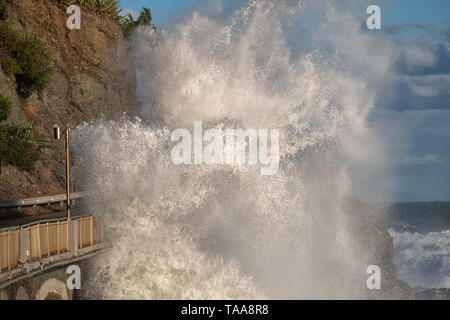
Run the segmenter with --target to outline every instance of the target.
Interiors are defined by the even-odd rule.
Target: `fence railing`
[[[33,198],[18,199],[12,200],[0,200],[0,208],[4,208],[19,207],[28,206],[43,205],[55,203],[64,203],[67,199],[66,194],[61,194],[59,195],[49,196]],[[76,192],[70,194],[71,201],[82,198],[87,196],[87,192]]]
[[[76,256],[78,249],[103,241],[103,221],[101,216],[87,215],[89,216],[78,216],[74,217],[70,220],[65,219],[43,220],[18,227],[14,227],[0,230],[0,271],[17,267],[20,263],[24,263],[47,256],[73,251]]]
[[[6,269],[10,269],[18,265],[19,261],[19,230],[15,228],[15,230],[11,228],[5,232],[0,233],[0,270]]]
[[[29,240],[31,252],[30,257],[33,258],[40,258],[45,255],[58,254],[68,250],[68,238],[69,234],[68,229],[69,224],[67,220],[63,221],[52,222],[49,221],[43,222],[21,229],[29,232]]]

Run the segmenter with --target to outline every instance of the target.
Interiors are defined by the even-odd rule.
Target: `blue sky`
[[[390,37],[394,37],[400,57],[396,65],[396,75],[387,83],[385,97],[379,101],[370,119],[374,127],[388,129],[382,131],[386,140],[397,141],[402,146],[392,152],[397,154],[397,163],[391,174],[398,183],[393,200],[404,201],[450,200],[450,20],[450,0],[381,0],[369,2],[380,6],[383,32]],[[189,13],[205,1],[201,0],[120,0],[121,6],[126,11],[133,11],[136,15],[143,6],[150,7],[156,27],[168,28],[180,17]],[[243,0],[221,1],[225,12],[230,12],[239,7]],[[361,16],[365,16],[367,4],[361,4]]]
[[[449,19],[450,11],[450,0],[393,0],[386,3],[382,8],[383,20],[387,23],[404,23],[408,22],[425,23],[440,23]],[[138,13],[142,7],[147,7],[152,10],[155,23],[159,25],[170,23],[171,20],[179,15],[188,12],[206,0],[120,0],[121,8],[132,9]],[[225,7],[232,6],[241,1],[232,0],[221,0]],[[374,5],[378,1],[373,1]]]
[[[446,0],[394,0],[387,3],[382,9],[384,20],[389,23],[405,23],[409,22],[424,23],[441,23],[449,19],[450,13],[450,1]]]
[[[176,18],[180,14],[186,13],[194,8],[203,2],[203,0],[188,0],[190,1],[182,0],[121,0],[120,4],[123,9],[132,9],[136,14],[140,11],[142,7],[147,7],[151,9],[154,23],[158,26],[164,25],[169,23],[172,19]]]

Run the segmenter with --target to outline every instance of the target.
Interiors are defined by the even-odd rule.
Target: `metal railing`
[[[47,256],[72,251],[76,256],[78,249],[89,246],[103,241],[103,221],[101,216],[86,215],[74,217],[70,220],[64,219],[43,220],[34,222],[29,224],[0,230],[0,272],[6,269],[10,270],[24,263]]]
[[[18,265],[19,261],[19,230],[15,228],[15,229],[12,228],[0,234],[0,271],[6,269],[10,270],[12,268]]]
[[[10,200],[0,200],[0,208],[22,207],[23,206],[43,205],[61,202],[65,202],[67,198],[67,194],[62,194],[58,195],[41,197]],[[71,201],[75,199],[79,199],[87,196],[88,192],[78,192],[74,193],[71,193],[70,196]]]
[[[29,255],[31,259],[36,258],[40,258],[46,255],[57,254],[68,251],[69,224],[67,220],[58,221],[52,221],[40,222],[34,225],[21,228],[24,230],[29,232],[29,247],[31,251]]]

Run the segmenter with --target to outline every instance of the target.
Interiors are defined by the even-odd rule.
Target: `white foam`
[[[414,287],[437,288],[450,288],[450,230],[446,230],[441,232],[433,232],[426,234],[406,232],[397,232],[391,229],[390,233],[394,240],[395,254],[394,261],[398,267],[398,277]]]
[[[363,163],[373,175],[372,183],[382,175],[383,149],[375,134],[366,127],[366,117],[374,102],[374,86],[389,69],[390,62],[386,42],[359,33],[360,22],[347,13],[336,16],[333,5],[323,1],[251,1],[224,23],[196,13],[156,40],[153,31],[143,28],[135,36],[133,44],[143,113],[154,124],[138,121],[103,122],[81,126],[74,133],[74,147],[80,155],[79,166],[84,182],[95,195],[90,204],[90,209],[105,213],[109,236],[117,249],[102,257],[98,264],[96,288],[107,298],[256,298],[366,297],[366,268],[371,263],[371,252],[365,252],[352,234],[353,219],[342,206],[351,188],[351,181],[344,169],[332,175],[332,152],[336,138],[341,136],[341,160]],[[175,165],[170,161],[170,131],[176,128],[191,128],[195,119],[216,126],[232,125],[244,128],[280,128],[280,153],[283,159],[280,170],[275,176],[263,177],[253,166]],[[301,37],[304,47],[295,49],[291,41],[293,36]],[[308,166],[319,167],[315,174]]]

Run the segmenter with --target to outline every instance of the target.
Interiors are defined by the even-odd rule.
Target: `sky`
[[[396,63],[394,75],[390,79],[386,79],[386,88],[369,118],[371,125],[383,134],[383,138],[391,142],[391,152],[395,164],[389,174],[397,182],[392,201],[450,201],[450,15],[450,0],[374,0],[370,4],[377,4],[381,7],[382,30],[384,36],[394,38],[399,57]],[[154,23],[158,27],[167,29],[181,17],[191,12],[205,0],[121,0],[120,4],[125,13],[131,13],[136,16],[143,6],[151,9]],[[244,1],[236,0],[222,1],[223,13],[232,12]],[[365,12],[365,7],[360,9]]]

